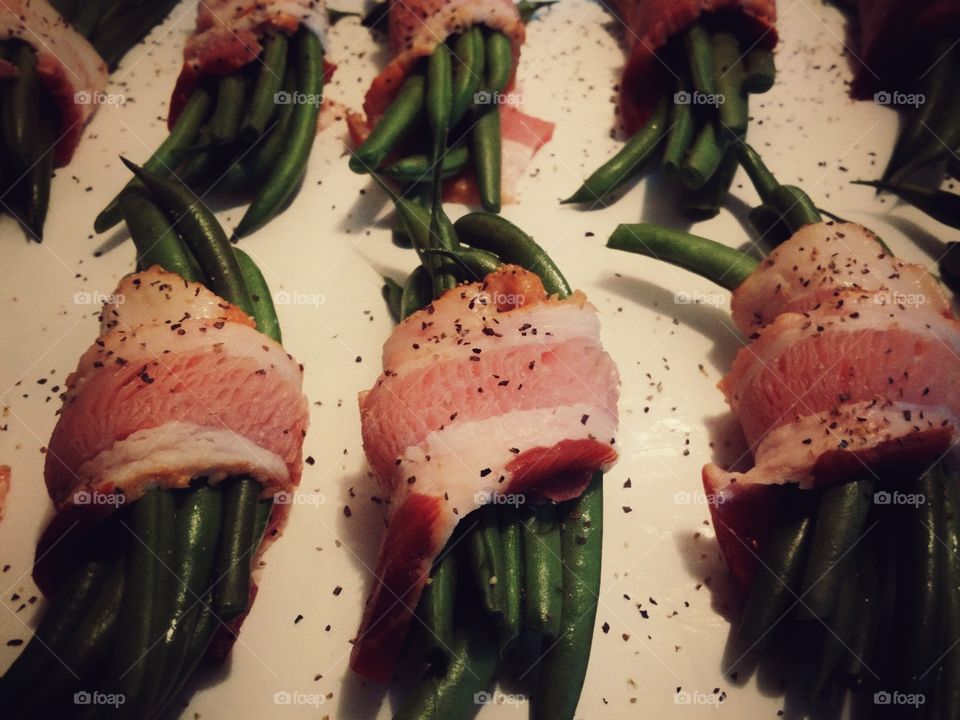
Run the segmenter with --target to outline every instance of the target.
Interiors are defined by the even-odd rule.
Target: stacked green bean
[[[582,497],[559,504],[486,505],[463,519],[453,538],[434,564],[430,579],[416,611],[424,629],[418,644],[431,666],[394,717],[403,720],[454,720],[473,716],[477,709],[476,694],[488,691],[498,670],[523,634],[542,642],[542,655],[533,711],[534,718],[556,720],[573,719],[586,673],[599,594],[602,539],[602,474],[597,472]],[[401,321],[458,282],[480,279],[504,263],[516,263],[539,275],[547,292],[565,298],[571,289],[555,264],[531,237],[505,219],[487,212],[470,213],[452,224],[437,204],[432,213],[413,201],[395,197],[398,214],[423,261],[402,286],[388,279],[382,291],[395,320]],[[433,261],[439,257],[449,262],[441,266]]]
[[[157,718],[171,705],[204,655],[217,628],[248,611],[252,562],[269,522],[273,501],[260,499],[260,483],[243,475],[213,485],[197,477],[187,489],[149,489],[141,499],[121,508],[91,534],[76,551],[74,568],[59,584],[31,641],[0,681],[0,703],[7,718],[85,716],[90,707],[73,703],[73,693],[95,691],[124,697],[112,717]],[[119,201],[138,251],[138,267],[158,265],[191,281],[200,282],[253,316],[260,331],[280,342],[280,332],[270,293],[261,272],[247,255],[232,246],[213,214],[182,185],[130,165],[143,185],[124,190]]]
[[[315,136],[324,83],[324,52],[317,35],[301,27],[291,39],[279,32],[266,38],[260,58],[233,74],[217,78],[207,77],[190,95],[168,137],[142,167],[151,172],[178,179],[202,197],[211,192],[251,196],[250,204],[234,232],[240,238],[262,227],[285,207],[303,177]],[[102,233],[120,222],[122,215],[118,196],[96,217],[95,230]],[[127,187],[138,186],[139,180],[132,180]]]
[[[501,204],[501,142],[499,104],[501,95],[513,74],[513,55],[509,38],[501,32],[476,25],[438,45],[433,54],[409,74],[391,104],[350,160],[350,168],[357,173],[376,173],[408,185],[431,183],[436,165],[442,178],[458,175],[470,166],[475,176],[482,207],[489,212],[498,212]],[[432,66],[434,78],[440,72],[449,74],[448,93],[427,92]],[[444,118],[444,127],[440,128],[431,120],[431,135],[419,132],[424,116],[431,119]]]
[[[178,0],[51,0],[51,4],[74,28],[78,33],[87,38],[106,63],[110,71],[114,70],[127,52],[146,37],[153,28],[164,20],[177,4]]]
[[[737,168],[737,160],[732,150],[746,137],[749,121],[748,103],[750,94],[764,93],[772,87],[776,75],[772,51],[761,48],[743,49],[735,33],[718,26],[715,30],[709,17],[696,22],[668,44],[662,55],[665,71],[664,91],[646,124],[632,136],[617,154],[593,173],[565,203],[599,205],[613,192],[640,174],[656,156],[660,157],[660,168],[664,175],[679,182],[683,188],[683,207],[687,214],[698,219],[715,216],[731,185]]]
[[[847,689],[867,690],[859,699],[865,717],[881,715],[892,708],[874,699],[901,693],[893,711],[903,713],[910,697],[918,698],[919,707],[909,707],[910,717],[956,718],[960,711],[960,606],[960,476],[943,460],[928,468],[905,473],[902,468],[863,476],[831,487],[802,490],[794,485],[771,489],[771,511],[779,513],[774,530],[762,549],[737,634],[746,648],[766,649],[783,638],[785,652],[796,652],[789,631],[817,640],[819,654],[813,684],[814,695],[826,694],[829,700],[841,706]],[[607,246],[675,263],[733,290],[760,264],[754,257],[714,241],[656,225],[620,225],[612,235]],[[802,226],[821,220],[810,198],[799,188],[779,184],[750,146],[744,145],[737,154],[763,201],[750,218],[767,245],[776,245]],[[914,505],[876,499],[895,494],[918,499]]]

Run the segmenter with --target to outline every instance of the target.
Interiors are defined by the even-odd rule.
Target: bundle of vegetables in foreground
[[[273,499],[300,483],[302,443],[308,420],[300,366],[282,347],[268,288],[251,258],[232,248],[214,216],[182,186],[131,166],[145,186],[124,191],[120,203],[138,250],[139,271],[124,278],[102,310],[100,334],[68,380],[62,411],[46,454],[45,481],[57,512],[38,544],[33,578],[51,601],[30,643],[0,681],[0,702],[7,718],[86,716],[92,706],[75,703],[75,694],[99,692],[117,700],[116,716],[154,718],[169,708],[204,655],[222,659],[227,654],[256,593],[251,570],[285,518],[289,505]]]
[[[593,173],[565,203],[600,205],[608,195],[639,174],[645,165],[659,153],[662,173],[682,184],[684,212],[697,218],[716,215],[738,168],[734,149],[746,135],[749,122],[748,95],[767,92],[773,85],[775,73],[772,50],[777,41],[774,0],[708,2],[704,0],[618,0],[614,4],[627,31],[626,39],[631,51],[620,84],[620,115],[630,139],[615,156]]]
[[[304,174],[316,133],[325,78],[334,68],[325,63],[323,43],[328,20],[324,3],[313,0],[296,0],[292,2],[219,1],[199,3],[196,29],[184,48],[184,64],[173,92],[168,120],[170,135],[144,164],[145,169],[166,176],[174,175],[201,196],[209,192],[250,196],[250,204],[235,231],[236,236],[248,235],[269,222],[291,199]],[[105,232],[121,220],[118,197],[100,213],[95,222],[96,232]]]
[[[414,2],[389,1],[388,15],[390,47],[394,58],[373,82],[365,97],[364,114],[354,113],[347,116],[356,150],[349,164],[356,173],[375,172],[406,184],[430,184],[433,165],[441,162],[443,178],[448,178],[447,200],[476,203],[476,199],[487,211],[498,212],[503,199],[511,200],[515,185],[532,157],[552,136],[554,125],[520,112],[521,95],[511,92],[525,34],[525,21],[541,3],[514,4],[511,0],[418,0]],[[449,119],[449,138],[417,132],[436,105],[442,105]],[[428,99],[426,89],[429,74],[453,72],[453,85],[445,96]]]
[[[747,145],[738,153],[764,203],[753,216],[765,239],[778,246],[762,261],[709,240],[651,225],[622,225],[611,235],[609,246],[674,262],[732,289],[733,320],[749,339],[720,385],[743,430],[755,463],[747,472],[728,472],[710,463],[702,474],[720,549],[748,596],[738,633],[748,651],[775,643],[791,628],[819,644],[814,695],[828,688],[838,692],[845,686],[866,686],[870,692],[860,696],[868,716],[888,708],[873,706],[874,692],[916,699],[920,709],[909,716],[952,717],[960,704],[960,486],[949,456],[957,429],[960,328],[940,287],[925,268],[896,259],[876,235],[860,225],[823,223],[808,197],[797,188],[780,185]],[[795,633],[788,652],[796,656]]]
[[[533,715],[554,720],[573,718],[587,667],[599,594],[602,521],[602,472],[616,460],[618,372],[599,342],[597,312],[580,291],[573,292],[549,257],[523,231],[496,215],[474,212],[452,224],[436,205],[432,216],[415,202],[396,198],[398,211],[423,260],[403,287],[388,281],[384,294],[400,323],[383,348],[384,369],[373,388],[360,396],[364,448],[391,501],[375,577],[351,658],[351,668],[367,677],[388,682],[411,627],[424,629],[411,648],[423,648],[429,670],[398,712],[397,718],[467,718],[477,711],[476,694],[486,690],[522,634],[543,649]]]

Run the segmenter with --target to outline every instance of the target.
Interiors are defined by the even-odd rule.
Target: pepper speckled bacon
[[[775,0],[613,0],[613,4],[626,28],[625,36],[630,54],[625,66],[620,86],[620,105],[621,117],[627,132],[633,133],[645,123],[662,93],[663,66],[657,57],[657,52],[664,47],[669,39],[696,21],[704,13],[726,14],[735,25],[741,39],[747,41],[746,47],[753,45],[772,49],[777,43]]]
[[[0,40],[18,39],[33,47],[37,54],[37,71],[44,88],[60,112],[60,123],[55,154],[55,164],[60,167],[69,163],[82,136],[82,132],[97,108],[96,100],[105,90],[107,82],[107,67],[90,43],[72,28],[46,0],[5,0],[0,6]],[[0,78],[9,77],[16,71],[8,61],[0,61]]]
[[[372,389],[360,395],[364,447],[373,468],[390,495],[390,507],[375,577],[351,660],[353,670],[381,682],[389,679],[432,563],[451,536],[458,522],[494,494],[526,493],[559,501],[579,496],[593,471],[609,467],[615,461],[614,437],[617,427],[618,373],[612,360],[600,345],[597,312],[580,291],[563,300],[548,298],[538,277],[516,266],[503,266],[480,282],[458,286],[399,325],[383,348],[383,372]]]
[[[68,378],[63,407],[46,455],[45,478],[50,495],[58,509],[71,504],[79,492],[123,493],[127,501],[135,500],[149,487],[185,487],[193,477],[206,476],[214,483],[230,475],[249,474],[263,484],[265,498],[299,484],[302,444],[307,424],[307,403],[301,389],[302,369],[280,345],[258,332],[249,316],[202,286],[155,267],[124,279],[102,311],[100,336],[80,360],[77,371]]]

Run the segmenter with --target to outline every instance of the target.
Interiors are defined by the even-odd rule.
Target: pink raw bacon
[[[55,163],[57,167],[68,165],[80,141],[84,129],[97,108],[96,100],[105,92],[107,81],[106,65],[89,42],[72,28],[46,0],[5,0],[0,6],[0,40],[16,38],[34,47],[37,54],[37,71],[44,88],[60,112],[60,126],[55,152]],[[7,61],[0,64],[0,78],[12,76],[14,69]]]
[[[593,471],[609,467],[616,458],[613,439],[617,428],[618,372],[600,343],[597,313],[580,291],[563,300],[548,298],[538,277],[516,266],[504,266],[478,283],[461,285],[400,324],[383,348],[383,372],[372,389],[360,396],[364,447],[371,465],[390,496],[388,519],[372,588],[351,658],[351,667],[360,674],[383,682],[389,679],[432,564],[460,521],[493,494],[524,493],[553,500],[573,499],[583,491]]]

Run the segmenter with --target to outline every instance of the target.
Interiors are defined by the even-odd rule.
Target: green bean
[[[784,509],[761,554],[761,561],[752,583],[738,630],[740,641],[752,648],[763,648],[771,641],[772,631],[793,605],[801,581],[812,529],[812,513],[806,498],[797,494],[807,492],[793,488],[791,502],[784,503]]]
[[[186,188],[182,184],[146,171],[123,158],[123,162],[148,188],[179,230],[188,247],[196,258],[207,279],[207,284],[212,291],[238,307],[252,317],[254,313],[253,305],[232,246],[212,212]]]
[[[455,237],[451,237],[446,231],[451,225],[443,210],[441,200],[442,157],[445,150],[450,126],[453,89],[452,58],[446,45],[440,44],[434,50],[428,61],[426,99],[426,111],[433,138],[432,151],[433,174],[431,224],[431,247],[452,249],[459,244]],[[441,256],[430,259],[434,297],[439,297],[442,293],[456,285],[456,280],[450,266],[449,260]]]
[[[36,53],[32,46],[25,43],[17,43],[12,52],[12,63],[18,68],[16,77],[6,82],[3,100],[2,121],[4,142],[16,174],[24,173],[32,166],[38,142],[36,133],[38,127],[41,90],[40,83],[37,73],[37,62]]]
[[[104,0],[84,0],[72,18],[71,23],[76,32],[88,39],[92,36],[104,4]]]
[[[156,25],[160,24],[177,4],[177,0],[155,0],[147,3],[132,3],[122,15],[112,19],[105,14],[99,18],[95,32],[90,39],[95,48],[107,64],[108,70],[113,71],[127,52],[135,45],[142,41]]]
[[[274,34],[266,41],[260,58],[261,66],[258,71],[255,86],[239,132],[239,137],[250,145],[264,133],[278,110],[278,93],[281,89],[286,69],[288,46],[287,37],[281,31]]]
[[[672,178],[678,174],[686,154],[695,134],[695,122],[690,102],[681,102],[685,97],[689,97],[689,80],[684,72],[679,79],[678,89],[670,113],[669,129],[661,163],[661,167],[665,175]]]
[[[830,616],[834,613],[846,567],[853,558],[851,550],[861,538],[866,519],[873,502],[873,482],[870,477],[864,477],[824,489],[814,523],[806,567],[801,586],[804,599],[804,610],[811,615],[822,618]]]
[[[960,604],[956,601],[960,590],[960,487],[955,473],[948,473],[944,479],[946,498],[944,516],[946,523],[945,555],[946,561],[946,581],[941,600],[945,613],[945,627],[946,645],[948,649],[944,664],[942,685],[946,690],[946,698],[944,704],[947,709],[943,716],[949,720],[957,720],[960,716],[960,642]]]
[[[177,507],[174,532],[175,544],[170,571],[174,577],[170,617],[166,627],[160,629],[165,647],[165,662],[159,675],[160,679],[156,696],[160,703],[172,691],[180,674],[188,653],[191,636],[203,596],[209,586],[214,561],[220,536],[223,496],[221,491],[202,482],[187,491]]]
[[[419,265],[413,271],[404,285],[401,300],[401,321],[429,304],[432,297],[432,285],[428,271],[423,265]]]
[[[538,275],[548,293],[564,298],[570,294],[571,288],[555,263],[549,256],[529,235],[512,223],[498,215],[482,212],[475,212],[460,217],[453,225],[457,235],[461,241],[472,247],[488,251],[496,255],[505,263],[517,264]]]
[[[177,164],[180,156],[193,142],[201,126],[209,111],[212,101],[210,94],[205,90],[198,88],[190,96],[169,135],[153,154],[142,166],[147,171],[169,175]],[[119,193],[96,218],[94,228],[97,233],[102,233],[114,226],[123,218],[119,206]],[[134,179],[127,183],[126,188],[139,184],[138,180]]]
[[[432,159],[427,154],[416,154],[399,159],[385,166],[380,172],[382,176],[403,182],[412,183],[421,182],[429,178],[434,168]],[[469,149],[464,145],[450,148],[443,156],[441,168],[441,177],[445,179],[457,175],[466,167],[469,157]]]
[[[304,101],[295,107],[291,118],[287,142],[272,171],[258,191],[236,229],[235,234],[239,237],[249,234],[263,226],[279,212],[291,197],[304,174],[316,132],[316,127],[322,99],[324,78],[323,67],[323,48],[315,34],[301,27],[294,40],[298,64],[298,77]]]
[[[282,344],[282,339],[280,326],[269,287],[261,271],[255,262],[244,252],[238,248],[234,248],[244,281],[249,291],[253,307],[257,330],[265,335]]]
[[[564,567],[560,635],[542,658],[537,702],[533,708],[533,717],[537,720],[572,720],[578,704],[588,664],[600,590],[603,525],[602,473],[596,471],[587,490],[578,498],[563,504],[560,509],[562,558]]]
[[[489,212],[499,212],[501,204],[501,179],[502,145],[499,110],[497,105],[493,102],[481,110],[471,131],[472,147],[478,187],[482,207]]]
[[[889,192],[916,207],[926,214],[938,221],[953,228],[960,228],[960,195],[945,191],[907,183],[896,184],[879,181],[856,180],[851,182],[854,184],[870,186],[882,191]]]
[[[172,227],[167,215],[153,200],[149,192],[141,185],[128,187],[121,193],[119,206],[126,222],[132,239],[136,247],[138,267],[145,269],[157,264],[167,271],[176,273],[186,280],[194,282],[204,282],[205,278],[196,260],[179,235]]]
[[[473,103],[476,94],[481,86],[485,69],[485,44],[481,27],[477,25],[473,25],[458,36],[454,45],[454,52],[457,62],[453,80],[454,84],[450,116],[450,127],[455,126],[464,116]]]
[[[505,655],[519,636],[521,631],[522,590],[524,581],[524,568],[521,532],[522,525],[518,508],[515,504],[499,508],[499,523],[503,553],[503,570],[500,580],[504,600],[502,622],[499,628],[501,657]]]
[[[384,276],[383,279],[382,294],[393,321],[396,323],[400,322],[401,302],[403,287],[391,278]]]
[[[165,711],[175,699],[202,659],[215,632],[220,626],[212,610],[212,594],[208,592],[200,602],[200,607],[189,633],[189,640],[185,657],[178,676],[172,688],[168,693],[158,704],[154,717],[163,717]]]
[[[665,133],[665,124],[667,116],[667,101],[665,97],[658,102],[646,124],[632,136],[617,154],[594,172],[573,195],[561,203],[595,203],[619,187],[640,171],[643,164],[651,155]]]
[[[174,520],[174,500],[171,492],[158,488],[147,491],[130,509],[130,532],[134,537],[129,539],[126,563],[126,581],[118,623],[117,636],[108,669],[109,687],[126,698],[117,713],[127,717],[138,717],[145,712],[153,698],[165,660],[164,644],[156,642],[165,630],[170,606],[168,568],[172,553]]]
[[[425,627],[426,658],[430,663],[445,665],[450,659],[451,648],[454,642],[454,608],[456,592],[457,561],[455,552],[448,548],[434,564],[432,573],[419,602],[418,614]]]
[[[517,4],[517,10],[520,17],[524,23],[528,23],[539,9],[549,7],[557,3],[558,0],[520,0]]]
[[[513,73],[513,57],[511,43],[505,34],[499,31],[491,31],[486,38],[485,54],[486,66],[486,78],[485,89],[494,96],[502,92],[507,85]]]
[[[679,177],[685,186],[692,189],[699,189],[715,174],[723,159],[725,152],[725,145],[717,136],[717,130],[713,121],[707,120],[698,130],[688,153],[681,168]]]
[[[716,77],[711,49],[709,34],[700,23],[694,22],[684,33],[683,39],[694,88],[705,95],[715,96],[717,92]]]
[[[525,520],[523,526],[523,541],[525,577],[524,616],[524,626],[552,640],[559,638],[563,595],[563,568],[561,556],[561,534],[555,506],[548,503],[533,511]]]
[[[436,250],[427,250],[424,254],[442,254],[455,262],[463,272],[456,275],[465,281],[471,281],[480,280],[490,273],[495,271],[503,264],[499,257],[487,251],[478,249],[461,247],[453,251],[440,249]]]
[[[24,223],[36,241],[43,241],[43,230],[49,204],[51,178],[54,164],[56,131],[52,125],[52,115],[46,111],[39,120],[36,139],[36,157],[27,171],[27,194],[24,204]]]
[[[766,166],[757,152],[748,143],[739,143],[734,146],[739,162],[743,166],[763,203],[773,206],[772,199],[773,190],[780,184]]]
[[[249,603],[252,554],[255,550],[254,543],[254,529],[260,486],[256,480],[248,477],[235,477],[224,481],[224,499],[223,530],[215,564],[215,576],[218,580],[214,590],[213,603],[214,612],[221,621],[229,621],[246,611]]]
[[[771,50],[764,48],[754,48],[747,53],[743,63],[745,67],[744,86],[745,91],[752,94],[760,94],[765,93],[773,87],[776,74],[774,56]]]
[[[845,568],[834,599],[834,610],[828,620],[823,637],[823,643],[821,647],[818,673],[814,683],[813,694],[818,695],[833,675],[842,659],[855,632],[855,628],[859,620],[858,614],[857,574],[855,568],[851,564]]]
[[[379,167],[398,143],[414,126],[423,109],[425,92],[425,80],[423,75],[414,73],[408,76],[392,103],[367,138],[350,158],[349,164],[352,171],[361,174],[371,172]]]
[[[216,145],[226,145],[232,143],[235,139],[240,126],[246,91],[245,79],[241,74],[225,75],[220,81],[218,86],[217,99],[213,114],[207,126],[210,142]]]
[[[881,583],[878,552],[878,543],[875,535],[871,534],[862,541],[856,551],[855,567],[857,580],[856,617],[852,633],[847,642],[847,652],[840,663],[839,672],[843,675],[854,680],[864,680],[869,673],[868,664],[873,662],[879,631],[881,592]]]
[[[746,136],[748,124],[748,110],[746,94],[744,89],[745,75],[744,68],[741,62],[741,52],[740,45],[735,35],[729,32],[719,32],[711,36],[711,44],[716,80],[719,122],[721,127],[739,137]]]
[[[442,676],[430,670],[417,684],[411,693],[407,695],[393,720],[446,720],[469,717],[476,712],[480,705],[478,699],[484,697],[492,684],[500,660],[497,646],[491,633],[483,624],[471,625],[458,629],[451,650],[451,657]]]
[[[727,195],[739,166],[735,154],[727,152],[717,170],[709,180],[699,189],[686,193],[684,199],[684,210],[687,215],[699,219],[706,219],[716,216],[719,212],[720,205]]]
[[[771,201],[773,205],[780,213],[785,224],[791,232],[795,232],[805,225],[818,223],[822,221],[820,214],[814,203],[804,191],[798,187],[790,185],[780,185],[771,192]]]
[[[652,224],[622,224],[616,228],[607,243],[607,247],[647,256],[685,268],[729,290],[736,289],[759,265],[757,260],[742,252],[711,240],[666,227]]]
[[[473,512],[475,523],[464,542],[470,566],[470,572],[475,582],[483,609],[499,622],[502,618],[504,610],[504,602],[503,587],[500,580],[503,573],[503,552],[495,505],[486,505]]]

